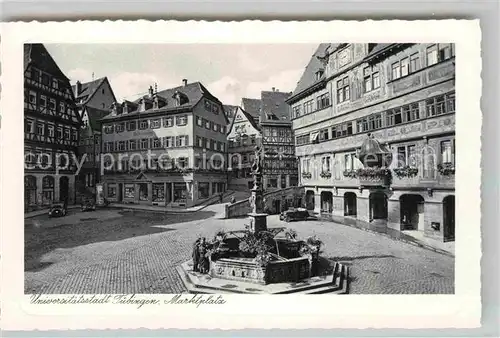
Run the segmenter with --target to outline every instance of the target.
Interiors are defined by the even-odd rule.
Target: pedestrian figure
[[[198,246],[199,250],[199,254],[198,271],[203,274],[207,274],[209,271],[209,258],[207,257],[208,249],[206,241],[204,237],[202,237],[200,242]]]
[[[192,252],[193,270],[194,272],[198,272],[199,270],[199,245],[201,240],[199,237],[194,243],[193,245]]]

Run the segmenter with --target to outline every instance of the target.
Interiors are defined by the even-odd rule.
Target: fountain
[[[297,233],[284,227],[267,228],[267,214],[263,212],[262,168],[263,148],[257,145],[255,151],[255,158],[252,168],[254,184],[249,202],[253,210],[248,214],[250,223],[243,229],[235,231],[218,231],[212,240],[208,241],[204,238],[198,239],[193,246],[192,260],[183,263],[177,269],[185,286],[190,293],[211,293],[270,294],[303,293],[309,294],[324,293],[347,293],[348,267],[336,262],[331,271],[322,273],[319,268],[319,254],[323,242],[314,236],[303,240],[297,239]]]

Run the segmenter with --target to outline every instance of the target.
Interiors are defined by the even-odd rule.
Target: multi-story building
[[[260,125],[262,133],[262,145],[264,149],[263,178],[263,182],[265,190],[281,189],[298,185],[297,160],[295,156],[294,140],[290,115],[286,99],[292,94],[278,91],[274,89],[271,91],[262,91],[261,96]]]
[[[255,150],[257,139],[261,137],[260,128],[253,117],[240,107],[238,107],[229,127],[227,136],[228,142],[229,176],[229,186],[231,190],[247,190],[253,188],[253,178],[251,168],[253,162],[255,158]]]
[[[199,82],[189,83],[184,79],[184,84],[178,87],[157,92],[150,87],[149,94],[134,102],[125,101],[121,104],[115,104],[110,114],[102,119],[102,148],[104,194],[110,201],[166,205],[170,207],[185,207],[195,205],[224,192],[227,186],[226,132],[228,123],[221,102],[215,97]]]
[[[224,111],[226,116],[228,120],[228,121],[232,121],[233,118],[236,113],[238,106],[230,105],[223,105]]]
[[[400,230],[419,231],[426,236],[445,241],[454,240],[455,104],[455,53],[453,44],[321,44],[311,59],[293,94],[287,101],[291,107],[296,143],[296,154],[299,158],[300,184],[305,187],[308,208],[337,217],[350,217],[376,225]]]
[[[77,149],[79,138],[79,129],[81,125],[81,119],[76,110],[75,101],[69,80],[63,73],[46,49],[43,44],[24,44],[24,108],[25,190],[25,207],[27,208],[50,204],[55,201],[64,201],[70,204],[74,203],[75,197],[75,176],[77,169]]]
[[[229,156],[233,166],[230,178],[230,185],[247,186],[252,187],[251,165],[254,159],[256,145],[263,147],[265,156],[263,163],[263,188],[268,191],[286,188],[298,185],[297,162],[295,155],[294,141],[289,110],[286,101],[290,93],[281,92],[273,87],[272,91],[262,91],[260,99],[243,98],[241,106],[235,115],[228,135],[229,147]],[[234,167],[238,161],[242,164],[238,167]],[[276,207],[277,211],[282,207]]]
[[[79,154],[84,160],[82,166],[78,175],[76,184],[77,188],[77,199],[82,198],[86,196],[95,194],[95,185],[100,179],[100,162],[101,134],[101,128],[99,120],[109,114],[109,110],[116,99],[113,91],[107,77],[105,77],[85,83],[76,82],[72,88],[76,101],[78,112],[82,119],[83,123],[80,132]]]

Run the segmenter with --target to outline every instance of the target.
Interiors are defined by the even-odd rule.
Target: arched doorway
[[[424,231],[424,199],[421,195],[415,194],[405,194],[400,197],[400,215],[401,217],[400,222],[401,226],[401,230],[415,230]]]
[[[322,193],[321,191],[321,212],[328,213],[332,213],[333,209],[333,195],[332,193],[327,191],[323,191]]]
[[[451,195],[447,196],[443,199],[443,221],[444,241],[455,241],[455,196]]]
[[[381,192],[374,192],[369,195],[370,213],[370,220],[376,220],[380,219],[387,220],[387,214],[388,216],[387,207],[387,197],[385,193]]]
[[[67,176],[63,176],[60,178],[59,185],[59,200],[67,203],[68,202],[69,194],[69,180]]]
[[[306,209],[309,210],[314,210],[315,206],[314,199],[314,191],[308,190],[306,193],[305,199]]]
[[[351,192],[346,192],[344,195],[344,215],[347,216],[356,216],[357,214],[357,197],[355,193]]]
[[[30,176],[25,176],[24,180],[25,190],[25,207],[27,207],[31,205],[35,205],[37,202],[37,188],[36,177],[34,176],[28,175]]]
[[[55,182],[54,177],[50,176],[44,176],[42,180],[42,191],[43,189],[42,196],[42,204],[49,204],[53,202],[54,200],[54,192]]]

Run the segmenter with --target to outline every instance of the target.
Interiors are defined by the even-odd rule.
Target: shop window
[[[204,199],[208,198],[210,194],[209,187],[209,183],[207,182],[199,182],[198,185],[198,198],[200,199]]]
[[[139,200],[142,201],[147,201],[148,199],[148,184],[146,183],[139,183]]]
[[[155,202],[164,202],[165,200],[165,187],[163,183],[154,183],[152,187],[152,201]]]
[[[187,197],[187,190],[186,183],[174,183],[174,190],[173,201],[177,203],[186,203]]]

